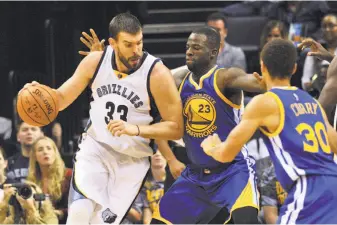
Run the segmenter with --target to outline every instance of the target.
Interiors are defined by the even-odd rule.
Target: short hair
[[[24,121],[20,119],[18,122],[18,124],[16,126],[16,130],[18,133],[23,123],[29,124]],[[37,127],[42,131],[42,127],[36,126]]]
[[[129,13],[123,13],[116,15],[111,21],[109,25],[109,31],[112,38],[117,39],[117,35],[121,32],[127,32],[125,33],[135,34],[142,30],[142,28],[141,24],[137,18],[133,15]]]
[[[206,36],[207,38],[208,47],[211,49],[217,49],[217,51],[220,47],[220,33],[215,29],[209,26],[206,26],[199,28],[193,31],[192,33],[197,34],[202,34]]]
[[[224,14],[220,12],[215,12],[211,14],[207,17],[206,22],[220,20],[222,20],[224,24],[224,28],[226,28],[227,24],[227,20]]]
[[[269,73],[272,78],[278,78],[283,79],[290,78],[292,74],[295,63],[296,65],[297,56],[297,52],[296,48],[292,42],[288,40],[280,39],[276,39],[267,43],[262,49],[261,58]]]

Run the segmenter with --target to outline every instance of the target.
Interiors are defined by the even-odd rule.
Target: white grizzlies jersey
[[[153,151],[150,145],[150,139],[143,138],[138,136],[132,136],[123,135],[120,137],[115,137],[108,131],[107,126],[110,120],[124,120],[131,124],[140,125],[150,125],[154,120],[152,112],[157,110],[151,109],[151,98],[149,83],[149,76],[155,64],[160,60],[144,51],[142,63],[139,69],[128,75],[119,72],[113,69],[114,59],[114,54],[111,46],[106,47],[95,74],[93,78],[91,87],[93,99],[90,104],[90,115],[91,125],[87,132],[91,136],[97,141],[110,146],[114,150],[124,154],[139,158],[152,155]]]

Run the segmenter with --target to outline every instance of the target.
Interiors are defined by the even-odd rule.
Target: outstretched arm
[[[56,93],[57,97],[57,101],[59,105],[59,110],[61,111],[68,107],[71,103],[77,99],[77,98],[89,84],[95,72],[103,53],[101,52],[92,52],[86,57],[81,61],[73,75],[64,83],[57,89],[53,89]],[[23,89],[29,87],[27,86],[33,85],[31,86],[39,85],[39,83],[35,81],[31,83],[27,83]]]
[[[336,155],[337,153],[337,133],[335,129],[333,128],[329,122],[327,117],[323,109],[322,111],[323,115],[327,129],[328,141],[331,149]],[[321,105],[320,106],[321,108]]]
[[[57,92],[60,110],[62,110],[68,107],[83,91],[87,87],[95,72],[99,62],[102,56],[102,52],[93,52],[83,59],[77,68],[75,72],[71,78],[70,78],[64,83],[56,90]]]
[[[242,120],[231,132],[227,138],[225,142],[219,143],[219,139],[217,134],[209,137],[202,142],[201,146],[204,149],[205,153],[211,156],[216,160],[224,163],[227,162],[231,162],[235,157],[241,150],[245,143],[247,143],[257,130],[261,126],[265,126],[271,130],[275,130],[274,126],[271,127],[268,121],[275,120],[275,116],[273,119],[269,116],[278,115],[278,106],[274,99],[265,94],[254,97],[250,103],[248,104],[244,114]]]
[[[222,73],[219,77],[223,78],[224,87],[228,88],[239,89],[249,92],[253,92],[262,93],[266,91],[266,87],[265,83],[263,79],[258,73],[248,74],[241,69],[237,68],[230,68],[228,69],[221,70],[218,72]]]
[[[337,103],[337,57],[335,57],[329,66],[327,73],[327,81],[322,90],[318,100],[327,114],[328,115],[330,115],[333,109]]]

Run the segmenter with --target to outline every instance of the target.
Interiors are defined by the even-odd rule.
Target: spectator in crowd
[[[60,152],[61,152],[62,148],[62,127],[60,123],[56,121],[53,122],[47,126],[43,127],[43,131],[46,136],[51,137],[51,139],[53,139],[56,145]]]
[[[276,20],[271,20],[265,25],[262,31],[260,39],[260,50],[262,50],[263,46],[270,41],[277,38],[288,39],[288,29],[283,22]]]
[[[276,20],[270,20],[264,27],[260,37],[260,49],[262,49],[265,44],[270,41],[276,38],[288,39],[288,28],[283,22]],[[305,52],[301,52],[299,55],[297,63],[297,70],[294,75],[293,75],[291,80],[291,84],[298,87],[301,87],[301,79],[304,61],[306,57],[306,56]]]
[[[300,24],[303,28],[303,35],[311,37],[318,35],[321,19],[328,13],[330,9],[326,1],[277,1],[269,5],[264,15],[273,20],[279,20],[285,23],[289,28],[293,24]]]
[[[31,187],[32,191],[32,195],[28,199],[24,199],[23,197],[19,196],[14,187],[8,186],[4,187],[4,199],[0,203],[0,224],[58,224],[58,220],[53,208],[51,201],[47,197],[42,195],[47,198],[35,200],[34,195],[38,194],[42,194],[42,190],[35,184],[27,181],[25,183]]]
[[[142,220],[143,218],[143,213],[145,201],[146,199],[145,194],[143,188],[140,193],[137,196],[135,200],[130,209],[126,215],[124,219],[121,223],[122,224],[143,224]]]
[[[264,217],[264,221],[268,224],[276,224],[281,206],[282,206],[287,196],[287,194],[280,184],[276,178],[275,171],[273,164],[269,156],[262,158],[264,166],[261,171],[261,175],[259,178],[259,183],[261,195],[261,202],[260,204],[262,208]]]
[[[166,175],[165,166],[166,168],[166,161],[165,159],[160,152],[161,151],[157,151],[152,157],[151,155],[151,172],[147,180],[144,185],[144,187],[146,195],[146,203],[144,206],[144,210],[143,223],[148,225],[151,221],[153,212],[158,209],[159,211],[158,204],[161,198],[164,194],[164,183]]]
[[[0,185],[12,183],[16,182],[15,181],[8,178],[7,179],[6,172],[6,171],[8,163],[4,149],[0,146]]]
[[[55,212],[61,224],[66,222],[67,213],[68,195],[72,173],[71,169],[66,168],[54,141],[47,137],[41,137],[34,143],[30,157],[29,166],[29,173],[27,179],[28,180],[35,183],[42,189],[44,193],[49,195],[55,209]]]
[[[332,54],[336,54],[337,52],[337,17],[334,15],[329,14],[324,17],[321,23],[321,27],[323,34],[323,40],[321,41],[325,48]],[[307,56],[305,60],[302,79],[302,86],[304,90],[310,91],[312,88],[312,83],[311,78],[316,74],[317,76],[319,72],[326,62],[320,60],[315,57],[311,56]]]
[[[247,16],[247,17],[251,16],[255,16],[264,15],[266,12],[270,4],[273,4],[269,1],[242,1],[244,2],[235,3],[225,7],[222,12],[227,16],[235,16],[240,17]]]
[[[322,61],[320,67],[320,69],[317,74],[313,75],[311,79],[311,89],[309,92],[314,98],[318,99],[321,92],[326,82],[327,75],[327,71],[329,66],[329,62],[325,61]]]
[[[44,135],[40,127],[33,126],[28,124],[24,122],[20,122],[18,126],[17,139],[21,146],[21,151],[9,158],[8,159],[8,166],[7,177],[16,181],[17,182],[23,182],[26,178],[28,176],[29,158],[33,143],[40,137]]]
[[[226,38],[228,33],[228,30],[226,26],[226,20],[225,16],[221,13],[220,12],[216,12],[209,15],[207,19],[207,25],[215,28],[220,32],[221,40],[219,52],[217,60],[217,65],[227,68],[232,67],[237,67],[242,69],[246,71],[246,60],[245,55],[242,49],[238,47],[233,46],[226,42]]]

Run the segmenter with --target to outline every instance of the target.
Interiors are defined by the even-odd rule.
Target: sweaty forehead
[[[187,43],[189,44],[193,44],[206,45],[207,43],[207,37],[203,34],[192,33],[189,37]]]

